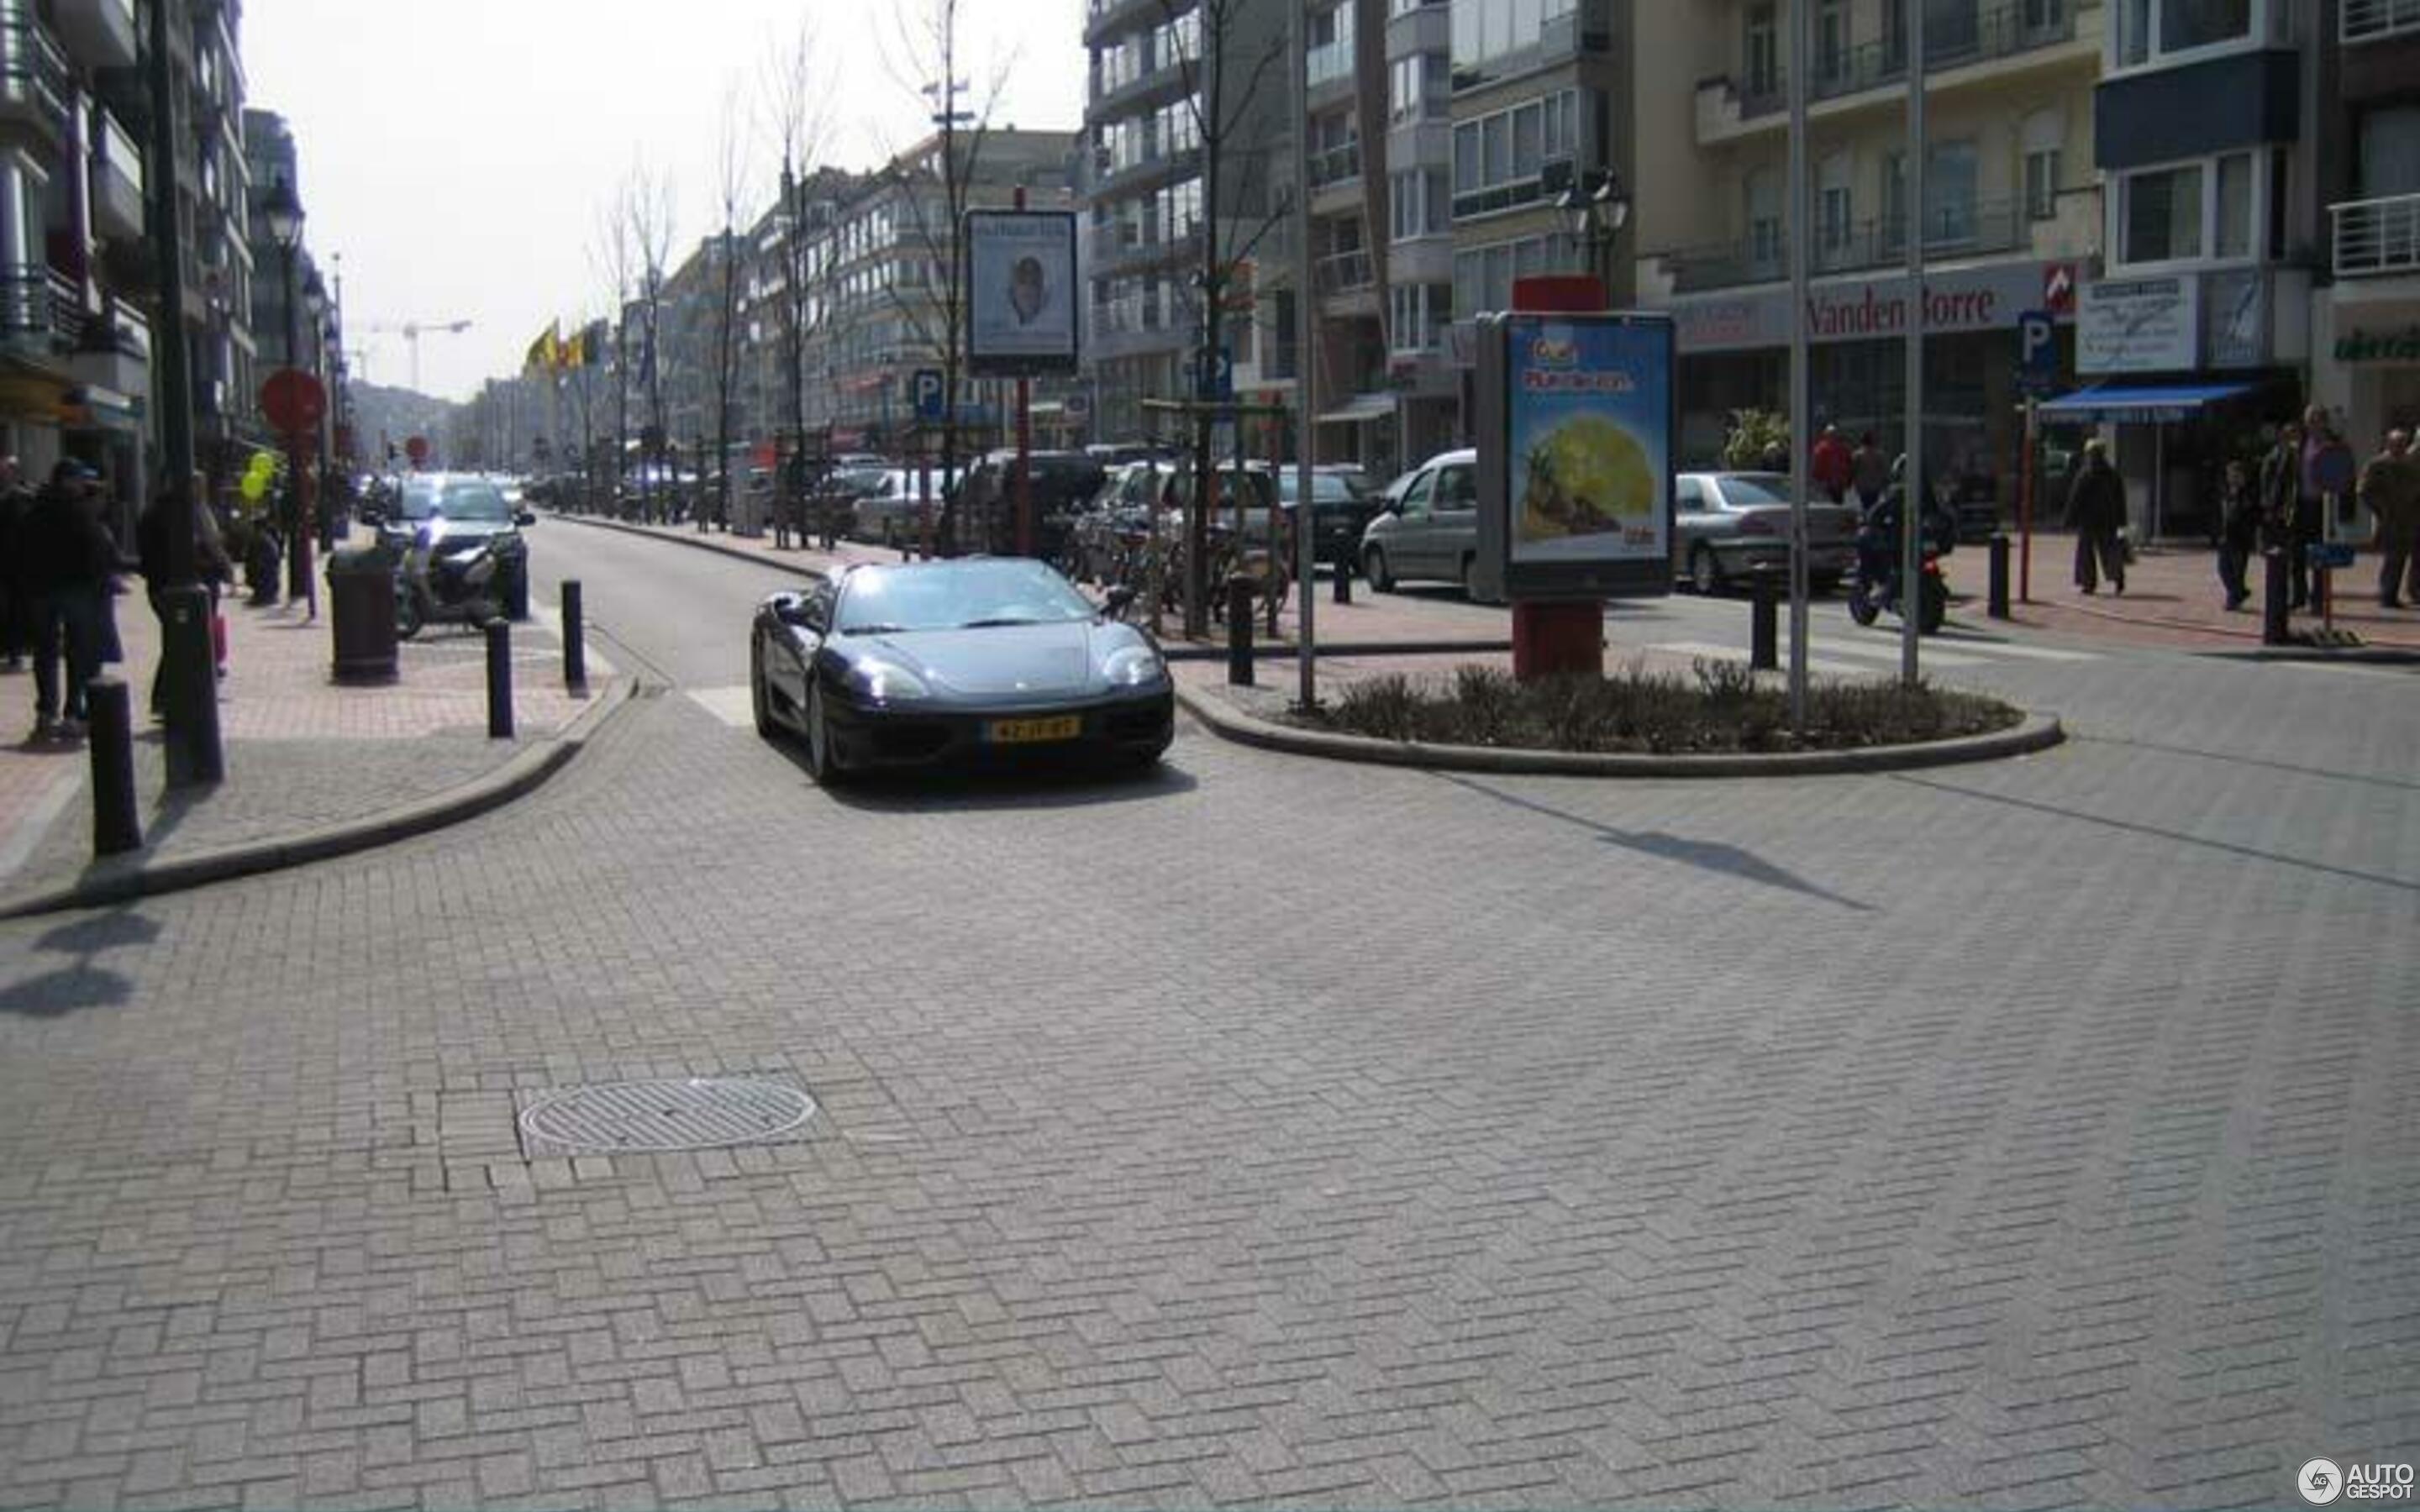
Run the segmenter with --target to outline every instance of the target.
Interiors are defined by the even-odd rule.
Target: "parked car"
[[[1359,545],[1360,570],[1373,588],[1386,592],[1404,580],[1429,579],[1461,583],[1469,593],[1478,544],[1477,452],[1467,448],[1438,454],[1388,485],[1376,515],[1363,531]]]
[[[1771,575],[1786,580],[1790,561],[1791,521],[1791,480],[1786,473],[1709,471],[1680,473],[1675,481],[1672,559],[1675,575],[1700,594],[1714,594],[1735,581]],[[1853,505],[1811,501],[1808,507],[1808,573],[1811,591],[1828,594],[1854,567],[1860,512]]]
[[[1157,762],[1172,739],[1173,690],[1166,662],[1146,634],[1104,613],[1049,566],[1029,559],[981,558],[934,563],[862,564],[841,569],[811,588],[773,594],[759,605],[751,630],[750,676],[754,727],[768,739],[790,729],[804,736],[809,774],[826,785],[868,769],[1086,755],[1140,766]]]

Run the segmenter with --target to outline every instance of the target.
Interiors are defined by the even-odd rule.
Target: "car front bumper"
[[[1016,764],[1077,758],[1139,758],[1164,750],[1172,739],[1174,706],[1172,683],[1158,687],[1063,705],[970,709],[920,710],[909,704],[866,708],[833,700],[827,703],[826,728],[842,766],[861,770]],[[1078,719],[1078,733],[1066,738],[1004,744],[992,738],[994,727],[1001,721],[1029,721],[1063,717]]]

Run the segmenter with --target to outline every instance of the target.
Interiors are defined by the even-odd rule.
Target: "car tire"
[[[752,720],[756,735],[769,742],[777,737],[778,730],[772,718],[764,668],[764,658],[761,640],[752,640],[751,655],[751,693]]]
[[[820,786],[833,787],[842,783],[844,773],[832,746],[820,687],[812,669],[809,672],[805,713],[807,765],[810,777]]]
[[[1473,604],[1488,603],[1480,593],[1476,576],[1476,560],[1474,555],[1466,555],[1461,563],[1460,580],[1466,600]]]
[[[1362,555],[1362,575],[1373,591],[1383,593],[1392,592],[1397,582],[1388,569],[1385,550],[1378,547],[1373,546],[1365,548]]]
[[[1727,584],[1718,562],[1710,547],[1700,543],[1692,548],[1688,560],[1690,579],[1694,591],[1702,596],[1713,596],[1721,593]]]

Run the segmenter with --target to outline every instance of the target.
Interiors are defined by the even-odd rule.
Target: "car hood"
[[[1130,626],[1082,622],[847,638],[842,647],[850,656],[876,655],[915,673],[938,696],[950,699],[1036,699],[1095,691],[1107,686],[1099,669],[1104,658],[1124,644],[1148,643]]]

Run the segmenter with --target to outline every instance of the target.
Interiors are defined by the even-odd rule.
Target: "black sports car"
[[[755,728],[769,739],[785,727],[804,734],[811,774],[825,783],[862,770],[1082,752],[1140,766],[1156,762],[1172,739],[1173,687],[1166,663],[1144,632],[1109,618],[1047,564],[1027,559],[983,559],[845,567],[812,588],[771,594],[758,607],[751,637],[751,683]]]

